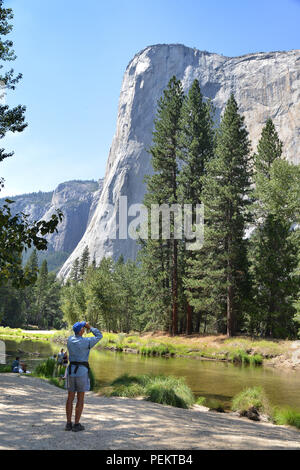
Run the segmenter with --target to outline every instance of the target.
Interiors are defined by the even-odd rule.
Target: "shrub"
[[[272,419],[275,424],[280,425],[289,425],[294,426],[300,429],[300,413],[296,411],[291,408],[274,408],[272,415]]]
[[[34,371],[34,375],[48,377],[48,378],[53,377],[55,368],[56,368],[57,363],[55,359],[49,358],[47,360],[43,362],[38,365],[37,366]]]
[[[233,362],[238,363],[256,365],[261,365],[263,361],[263,357],[259,354],[251,355],[247,354],[244,350],[237,350],[230,353],[229,354],[229,360]]]
[[[110,385],[114,387],[114,390],[108,393],[109,396],[124,396],[128,397],[143,396],[148,400],[156,403],[165,404],[182,408],[188,408],[194,404],[194,397],[192,392],[183,379],[172,377],[145,375],[131,376],[127,374],[124,374],[113,381]]]
[[[123,374],[123,375],[119,377],[112,382],[111,383],[112,386],[119,386],[123,385],[125,386],[129,386],[135,383],[144,386],[147,384],[151,381],[151,376],[149,375],[145,375],[131,376],[127,374]]]
[[[3,364],[0,364],[0,373],[5,373],[12,372],[11,367],[11,366]]]
[[[262,365],[263,361],[263,357],[259,354],[254,354],[253,356],[249,356],[251,366],[252,365]]]
[[[179,379],[174,377],[156,377],[147,385],[145,390],[146,392],[147,400],[157,403],[169,405],[181,408],[188,408],[194,404],[194,397],[192,392],[183,379]]]
[[[111,392],[110,391],[109,396],[129,397],[133,398],[139,396],[143,396],[144,394],[144,387],[136,383],[132,383],[132,384],[125,386],[127,385],[121,385],[117,387]]]
[[[259,412],[267,415],[271,415],[271,408],[268,400],[265,393],[261,387],[251,387],[253,388],[248,388],[244,390],[234,397],[232,401],[232,410],[238,412],[242,414],[246,413],[250,408],[255,408]]]

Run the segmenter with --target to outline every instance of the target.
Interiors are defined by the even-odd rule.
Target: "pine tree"
[[[255,193],[256,201],[254,207],[256,229],[251,238],[250,248],[251,270],[253,278],[255,315],[249,322],[253,331],[258,334],[281,337],[295,334],[294,324],[292,320],[295,313],[294,302],[299,291],[299,281],[293,274],[297,266],[297,254],[299,250],[296,233],[291,230],[292,225],[299,216],[300,208],[300,168],[295,166],[280,158],[282,153],[282,143],[279,138],[272,121],[269,119],[263,129],[255,158]]]
[[[86,246],[83,251],[82,255],[80,259],[79,266],[79,279],[82,281],[87,270],[89,263],[90,253],[89,255],[89,250],[88,246]]]
[[[196,205],[201,203],[202,197],[202,178],[205,172],[206,165],[211,159],[213,155],[214,136],[212,114],[210,102],[204,102],[200,87],[197,79],[193,83],[183,104],[181,112],[179,146],[180,146],[179,157],[183,162],[181,170],[178,177],[178,192],[181,204],[192,204],[193,210],[193,218],[192,222],[195,223],[195,211]],[[181,245],[181,249],[180,264],[185,284],[186,308],[186,333],[191,335],[192,329],[192,323],[193,307],[188,300],[192,297],[189,279],[189,274],[186,269],[188,262],[190,265],[196,256],[196,252],[187,250],[185,244]]]
[[[278,158],[280,158],[282,154],[282,147],[283,145],[279,138],[278,134],[276,131],[273,121],[269,118],[266,123],[262,131],[261,138],[258,144],[257,152],[254,156],[255,160],[255,168],[256,172],[268,179],[270,179],[270,171],[272,163]]]
[[[76,283],[79,282],[80,278],[79,267],[79,258],[76,258],[74,262],[73,261],[72,269],[70,275],[70,279]]]
[[[244,125],[244,119],[238,112],[238,107],[233,95],[231,95],[224,112],[217,135],[216,142],[215,157],[208,162],[203,180],[202,198],[205,208],[205,225],[204,246],[192,266],[194,276],[198,267],[198,279],[194,277],[194,287],[198,293],[196,297],[196,305],[211,313],[215,312],[217,321],[222,321],[222,316],[226,312],[227,336],[234,336],[237,325],[238,314],[243,308],[243,300],[246,296],[248,285],[248,267],[246,247],[247,243],[244,237],[246,223],[250,221],[249,201],[251,170],[250,146],[248,138],[248,133]]]
[[[144,203],[149,210],[152,204],[165,204],[170,205],[178,203],[177,183],[178,169],[177,159],[179,126],[181,108],[184,98],[181,82],[173,76],[158,103],[157,116],[155,120],[155,130],[153,134],[153,142],[150,152],[152,156],[152,165],[155,172],[153,176],[146,178],[148,191]],[[174,214],[171,212],[171,219],[170,240],[163,240],[161,236],[156,240],[148,240],[143,243],[142,256],[152,283],[156,284],[158,271],[163,270],[159,277],[163,291],[171,290],[172,317],[170,328],[172,335],[177,334],[178,328],[178,241],[174,235]],[[166,292],[159,297],[164,298],[168,296]]]

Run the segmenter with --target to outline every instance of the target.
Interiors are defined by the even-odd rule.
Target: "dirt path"
[[[300,432],[291,428],[262,423],[255,423],[248,420],[224,414],[194,410],[185,410],[138,400],[100,397],[90,392],[86,394],[86,404],[83,412],[82,423],[87,427],[84,432],[76,433],[64,431],[65,419],[65,406],[66,392],[36,378],[11,374],[0,374],[0,449],[88,449],[127,450],[143,449],[148,450],[179,449],[300,449]]]

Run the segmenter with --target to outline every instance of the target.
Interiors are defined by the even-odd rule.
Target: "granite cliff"
[[[216,110],[216,118],[219,119],[231,92],[233,92],[246,123],[255,150],[262,128],[268,117],[272,118],[284,145],[284,154],[287,159],[296,164],[300,164],[300,50],[284,52],[255,53],[237,57],[226,57],[176,44],[174,45],[157,45],[148,47],[136,55],[129,64],[124,74],[119,103],[116,133],[113,139],[108,159],[102,193],[96,209],[83,237],[61,270],[59,275],[64,278],[68,276],[73,262],[82,252],[86,245],[98,262],[104,256],[112,256],[116,259],[122,253],[125,258],[136,258],[137,246],[135,240],[114,238],[114,226],[118,219],[118,203],[120,196],[127,196],[129,205],[143,202],[145,187],[143,181],[144,175],[152,173],[148,150],[151,144],[154,119],[158,100],[172,75],[181,80],[185,91],[189,89],[194,79],[198,79],[204,97],[211,98]],[[107,209],[107,203],[113,206],[113,216]]]
[[[52,259],[51,254],[60,252],[61,256],[55,258],[56,262],[62,260],[64,261],[75,248],[82,237],[94,213],[101,194],[103,183],[103,178],[98,181],[70,181],[59,184],[57,188],[51,192],[41,192],[15,196],[10,198],[15,202],[10,206],[13,214],[22,212],[28,215],[29,221],[37,221],[41,219],[47,220],[54,213],[56,209],[60,209],[64,215],[63,221],[58,226],[58,233],[53,233],[47,237],[49,243],[47,253],[40,251],[41,259]],[[4,197],[0,201],[1,206],[4,202]],[[29,257],[27,253],[25,260]]]

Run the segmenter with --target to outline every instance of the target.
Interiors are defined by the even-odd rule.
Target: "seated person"
[[[16,358],[13,362],[12,365],[12,372],[19,372],[19,359],[21,358],[17,357]]]

